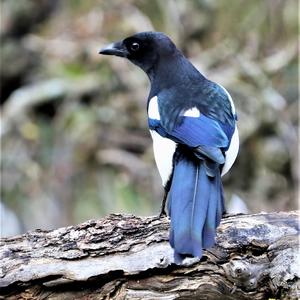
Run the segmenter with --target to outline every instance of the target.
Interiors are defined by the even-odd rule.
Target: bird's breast
[[[154,130],[150,130],[150,134],[151,134],[153,140],[153,144],[154,156],[157,167],[161,177],[163,186],[165,186],[167,183],[172,173],[173,169],[173,156],[175,152],[176,148],[176,143],[173,141],[167,138],[165,138],[161,136],[155,131]]]
[[[226,174],[230,169],[234,163],[237,157],[239,149],[239,137],[237,125],[235,125],[235,129],[231,139],[229,148],[228,149],[225,153],[225,163],[222,169],[222,176]],[[229,101],[230,101],[232,113],[234,115],[236,115],[235,105],[231,96],[228,92],[223,86],[219,84],[219,86],[223,89],[227,96]]]
[[[222,169],[222,173],[221,176],[225,175],[230,169],[235,161],[238,154],[239,148],[239,138],[237,126],[235,126],[235,129],[233,135],[231,139],[230,145],[228,149],[225,153],[225,163]]]

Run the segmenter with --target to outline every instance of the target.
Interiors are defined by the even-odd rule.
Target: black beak
[[[103,48],[99,50],[98,54],[109,55],[113,55],[121,57],[127,57],[128,53],[129,54],[126,48],[123,44],[122,42],[117,42],[110,44]]]

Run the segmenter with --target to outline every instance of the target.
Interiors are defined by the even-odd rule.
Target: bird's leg
[[[163,200],[162,200],[160,212],[159,217],[163,217],[167,215],[165,209],[166,202],[169,190],[165,189],[164,194]]]
[[[172,169],[172,172],[169,178],[164,187],[164,193],[163,200],[162,200],[160,212],[159,217],[163,217],[167,215],[165,208],[168,195],[171,188],[172,178],[173,178],[173,174],[174,166]],[[174,155],[173,157],[173,166],[174,164]]]

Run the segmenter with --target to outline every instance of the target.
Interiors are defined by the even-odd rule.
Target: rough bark
[[[149,217],[138,217],[130,215],[111,215],[100,220],[91,220],[76,226],[71,226],[50,231],[36,230],[20,236],[2,239],[0,247],[1,268],[0,273],[0,284],[2,299],[156,299],[265,299],[273,298],[280,299],[297,299],[299,287],[299,264],[300,256],[298,247],[299,221],[300,212],[282,212],[248,215],[237,215],[225,217],[218,229],[216,247],[204,252],[202,260],[188,258],[180,266],[173,264],[173,253],[168,243],[168,232],[169,222],[167,218]]]

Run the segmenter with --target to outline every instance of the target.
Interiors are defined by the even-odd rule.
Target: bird
[[[153,143],[154,157],[162,182],[164,193],[160,215],[165,215],[165,205],[170,219],[169,242],[174,251],[174,261],[180,263],[187,257],[196,257],[200,259],[203,255],[203,249],[209,249],[215,245],[216,231],[225,212],[224,195],[221,177],[227,173],[236,159],[239,148],[239,138],[237,124],[237,115],[232,98],[224,87],[208,79],[188,60],[167,35],[161,32],[150,31],[137,33],[122,40],[110,44],[99,50],[99,54],[106,55],[112,55],[125,58],[143,70],[150,80],[150,90],[147,101],[147,108],[148,124]]]

